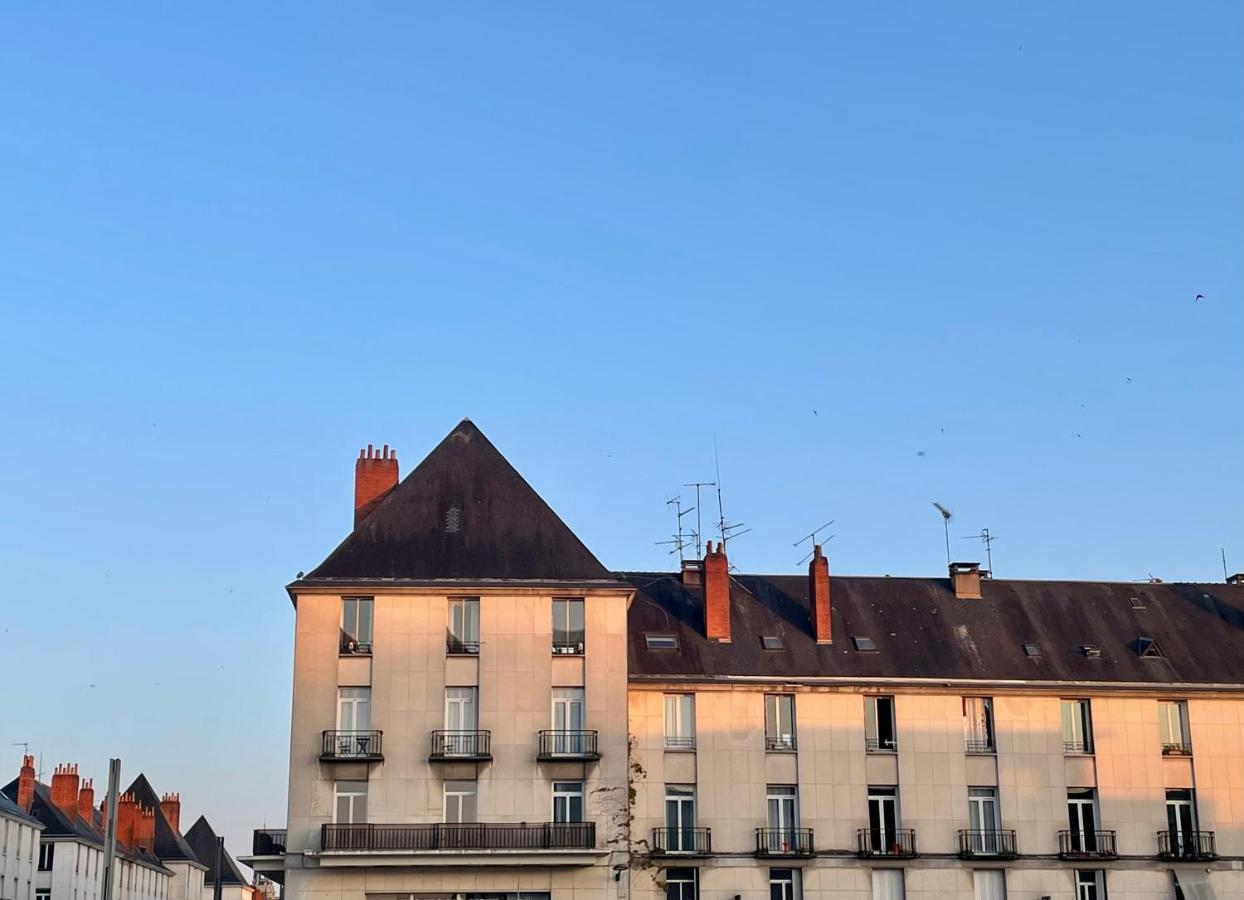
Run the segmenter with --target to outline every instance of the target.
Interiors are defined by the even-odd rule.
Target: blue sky
[[[7,573],[0,653],[0,745],[28,740],[50,768],[73,759],[102,781],[110,754],[214,820],[244,850],[252,825],[283,823],[293,614],[281,586],[325,556],[350,527],[353,459],[368,441],[396,446],[404,474],[463,416],[471,416],[608,566],[666,566],[667,499],[687,481],[712,479],[718,444],[728,517],[754,528],[731,545],[731,561],[746,571],[795,571],[798,537],[830,518],[835,572],[939,575],[946,561],[934,499],[950,506],[956,557],[982,555],[961,536],[992,528],[1000,577],[1221,580],[1220,546],[1233,572],[1244,568],[1242,225],[1242,6],[1221,3],[892,4],[374,4],[8,6],[0,15],[0,390],[1,567]],[[21,750],[8,747],[0,774],[15,777]]]

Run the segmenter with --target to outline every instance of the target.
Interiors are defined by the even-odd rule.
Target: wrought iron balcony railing
[[[1078,831],[1062,830],[1058,832],[1059,838],[1059,856],[1064,859],[1112,859],[1117,858],[1116,841],[1116,832],[1112,830],[1104,831]]]
[[[996,748],[992,739],[984,738],[967,738],[965,741],[965,750],[969,753],[992,753],[996,752]]]
[[[260,856],[284,855],[286,851],[287,829],[255,829],[253,833],[253,855]]]
[[[325,762],[338,761],[379,761],[383,759],[382,750],[382,732],[377,730],[355,731],[325,730],[322,734],[322,742],[320,760]]]
[[[1171,755],[1180,756],[1191,755],[1192,749],[1190,741],[1186,740],[1167,742],[1162,742],[1162,751],[1163,755]]]
[[[869,752],[895,752],[897,749],[897,742],[895,738],[883,738],[870,737],[866,739],[866,750]]]
[[[857,830],[858,854],[861,858],[871,857],[894,858],[912,858],[916,856],[915,830],[911,829],[898,829],[888,832],[871,828],[862,828]]]
[[[432,851],[449,849],[460,850],[549,850],[592,849],[595,845],[595,822],[578,822],[574,823],[443,823],[423,825],[383,824],[326,824],[322,826],[322,850],[327,851]]]
[[[1159,858],[1166,860],[1183,860],[1200,861],[1216,859],[1215,833],[1211,831],[1193,831],[1181,832],[1165,830],[1157,833]]]
[[[582,655],[585,651],[584,632],[558,632],[554,634],[552,644],[552,651],[554,655]]]
[[[676,750],[694,750],[696,747],[696,738],[693,736],[684,736],[666,735],[664,739],[665,748]]]
[[[538,759],[543,761],[558,760],[595,760],[600,758],[598,742],[598,732],[594,730],[544,730],[539,732]]]
[[[1085,740],[1073,740],[1071,741],[1064,741],[1064,752],[1068,754],[1090,754],[1094,751],[1091,741]]]
[[[812,829],[786,828],[756,828],[756,856],[810,856],[814,855],[813,833]]]
[[[964,859],[982,857],[1009,859],[1017,856],[1016,835],[1015,830],[959,830],[959,856]]]
[[[432,732],[431,739],[430,760],[436,761],[445,760],[460,761],[491,760],[490,739],[490,732],[486,730],[476,731],[458,731],[438,730]]]
[[[794,735],[766,735],[765,740],[765,749],[769,751],[795,751],[797,748],[797,743]]]
[[[480,651],[480,645],[478,641],[464,641],[452,635],[447,635],[446,649],[447,655],[478,655]]]
[[[659,827],[652,830],[652,852],[656,854],[668,854],[698,856],[705,856],[711,854],[711,829],[690,827]]]

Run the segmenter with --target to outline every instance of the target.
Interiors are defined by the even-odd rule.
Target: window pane
[[[872,872],[873,900],[903,900],[904,896],[903,870],[891,869],[879,869]]]
[[[363,643],[370,643],[372,640],[372,623],[373,601],[370,599],[360,599],[358,602],[358,631],[356,635],[357,640]]]
[[[1000,870],[977,870],[973,872],[974,880],[975,900],[1005,900],[1006,896],[1005,883],[1005,873]]]

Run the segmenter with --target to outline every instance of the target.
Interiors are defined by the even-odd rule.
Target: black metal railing
[[[538,736],[538,758],[543,760],[562,759],[599,759],[598,732],[594,730],[541,730]]]
[[[1083,740],[1076,740],[1072,741],[1064,741],[1064,752],[1074,754],[1089,754],[1093,752],[1091,741]]]
[[[284,855],[286,851],[287,829],[255,829],[253,833],[253,855],[259,856]]]
[[[1058,832],[1060,857],[1064,859],[1077,859],[1084,858],[1107,859],[1117,858],[1116,839],[1116,832],[1112,830],[1104,831],[1080,831],[1062,830]]]
[[[355,731],[327,730],[322,732],[322,742],[320,758],[322,761],[343,760],[382,760],[382,732],[378,730]]]
[[[490,731],[456,731],[438,730],[432,732],[430,758],[434,760],[447,759],[462,759],[466,760],[491,759],[490,742]]]
[[[592,849],[595,845],[595,822],[578,822],[574,823],[442,823],[425,825],[375,824],[326,824],[322,826],[322,850],[327,851],[383,851],[498,850]]]
[[[480,651],[480,645],[478,641],[464,641],[452,635],[447,635],[446,649],[447,655],[478,655]]]
[[[959,854],[961,858],[989,857],[994,858],[1013,858],[1017,855],[1016,842],[1016,834],[1014,830],[959,830]]]
[[[771,751],[793,751],[797,749],[796,739],[794,735],[766,735],[765,740],[765,749]]]
[[[582,655],[585,651],[585,642],[583,632],[578,633],[556,634],[552,642],[552,651],[554,655]]]
[[[666,749],[687,750],[692,750],[696,748],[696,738],[693,736],[676,736],[666,735],[664,739]]]
[[[652,830],[652,852],[659,854],[711,855],[711,828],[677,827],[659,827]]]
[[[992,739],[982,738],[967,738],[965,741],[965,750],[969,753],[993,753],[996,749]]]
[[[339,655],[370,655],[372,652],[372,643],[370,640],[366,641],[361,641],[342,631],[340,638],[339,649]]]
[[[911,829],[896,829],[892,831],[884,832],[880,829],[868,828],[857,829],[858,854],[860,857],[911,858],[916,856],[915,830]]]
[[[1215,833],[1210,831],[1194,831],[1180,832],[1165,830],[1157,832],[1159,858],[1166,860],[1212,860],[1216,858]]]
[[[812,829],[788,828],[756,828],[756,854],[762,856],[810,856],[814,855],[813,833]]]
[[[868,737],[866,740],[866,750],[869,752],[892,752],[897,750],[897,743],[895,738],[884,738]]]
[[[1162,751],[1163,755],[1191,755],[1192,749],[1190,741],[1186,740],[1167,742],[1162,742]]]

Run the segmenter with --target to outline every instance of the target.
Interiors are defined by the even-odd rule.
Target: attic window
[[[446,533],[458,533],[461,529],[461,509],[456,506],[452,506],[446,512],[444,529]]]
[[[1146,608],[1145,602],[1141,597],[1130,597],[1131,607],[1134,609],[1142,610]]]
[[[646,645],[649,650],[678,650],[678,641],[676,635],[668,633],[645,633],[645,637]]]
[[[1149,637],[1142,636],[1137,639],[1137,649],[1138,655],[1142,658],[1164,658],[1164,654],[1155,640]]]
[[[782,637],[777,635],[765,635],[761,637],[762,647],[766,650],[779,650],[784,649],[784,642]]]
[[[1023,645],[1023,650],[1026,656],[1031,658],[1040,657],[1042,654],[1041,649],[1039,644],[1035,642],[1025,642]]]
[[[1102,654],[1100,647],[1096,645],[1086,644],[1081,646],[1081,650],[1085,657],[1090,658],[1100,658]]]
[[[862,636],[852,636],[852,640],[857,651],[862,652],[877,652],[877,647],[874,640],[870,637]]]

